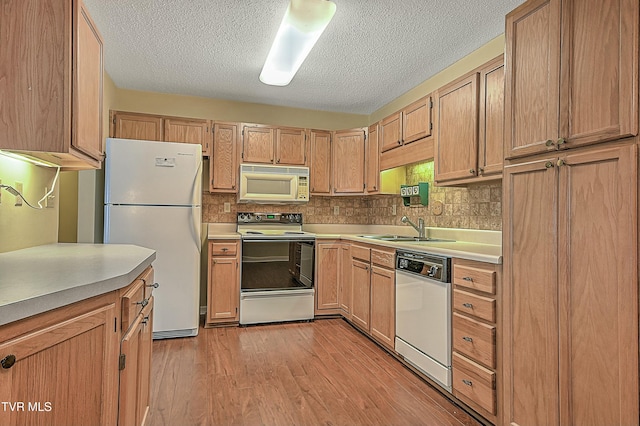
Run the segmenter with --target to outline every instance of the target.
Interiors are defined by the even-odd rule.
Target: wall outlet
[[[397,211],[396,204],[393,204],[392,207],[392,214],[393,216],[397,215]]]
[[[230,211],[230,204],[229,202],[225,202],[223,206],[223,209],[225,213],[229,213]]]
[[[340,207],[338,206],[334,206],[333,210],[334,210],[333,212],[336,216],[340,214]]]
[[[45,207],[48,208],[54,208],[55,206],[55,195],[51,194],[52,195],[47,196],[45,200]],[[47,194],[48,193],[50,189],[47,187],[45,187],[45,194]]]
[[[23,194],[23,183],[21,182],[15,182],[15,190],[21,194]],[[21,197],[17,196],[15,198],[15,206],[21,206],[23,205],[23,201]]]

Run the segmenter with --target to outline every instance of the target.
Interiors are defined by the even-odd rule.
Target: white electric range
[[[242,247],[241,289],[240,300],[240,325],[290,321],[311,320],[314,316],[314,283],[315,235],[302,231],[302,213],[247,213],[243,212],[237,214],[237,232],[241,235]]]

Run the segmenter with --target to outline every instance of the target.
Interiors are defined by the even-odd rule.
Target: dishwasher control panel
[[[416,252],[404,251],[397,251],[396,265],[396,269],[430,278],[439,281],[448,283],[451,282],[449,273],[451,262],[451,258]]]

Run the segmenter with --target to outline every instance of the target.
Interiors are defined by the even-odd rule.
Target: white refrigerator
[[[104,243],[134,244],[156,250],[155,280],[160,286],[153,292],[155,304],[154,308],[153,339],[193,336],[198,334],[199,306],[201,233],[201,190],[202,158],[201,145],[109,138],[106,142],[105,177]]]

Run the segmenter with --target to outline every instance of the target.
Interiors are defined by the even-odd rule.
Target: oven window
[[[313,243],[309,243],[286,241],[270,241],[242,241],[242,252],[241,291],[281,290],[307,288],[312,287],[312,279],[306,276],[313,274],[307,272],[313,264]],[[312,251],[309,256],[309,247]]]

